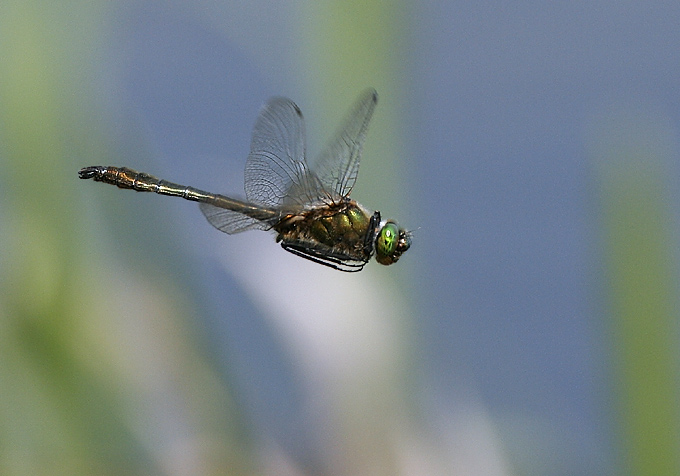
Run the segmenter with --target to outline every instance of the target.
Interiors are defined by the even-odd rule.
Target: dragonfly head
[[[376,255],[376,259],[380,264],[387,265],[395,263],[405,251],[409,249],[411,245],[411,236],[409,232],[399,227],[394,220],[389,220],[383,223],[376,237],[375,245]]]

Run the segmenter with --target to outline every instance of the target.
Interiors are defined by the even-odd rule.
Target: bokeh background
[[[678,302],[680,74],[680,9],[673,1],[563,2],[181,1],[5,1],[0,2],[0,473],[10,475],[528,475],[680,475]],[[210,191],[243,195],[243,171],[255,117],[268,96],[294,98],[305,114],[310,158],[328,140],[359,92],[372,85],[381,95],[369,132],[354,198],[413,230],[413,248],[393,267],[372,263],[358,276],[336,272],[287,254],[263,231],[227,237],[210,226],[193,203],[77,180],[77,169],[89,165],[123,165]]]

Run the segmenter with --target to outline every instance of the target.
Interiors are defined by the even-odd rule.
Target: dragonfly
[[[371,87],[361,94],[335,135],[313,163],[307,162],[304,120],[300,108],[290,99],[279,97],[270,98],[261,110],[255,124],[245,170],[245,200],[230,197],[167,181],[126,167],[106,166],[91,166],[83,168],[78,172],[80,178],[93,180],[140,192],[152,192],[198,202],[201,211],[211,225],[224,233],[233,234],[254,229],[276,231],[276,241],[287,251],[316,263],[347,272],[361,271],[374,254],[378,264],[389,265],[395,263],[411,247],[411,232],[402,228],[393,220],[382,220],[379,210],[372,212],[349,197],[356,183],[367,128],[377,103],[377,92]]]

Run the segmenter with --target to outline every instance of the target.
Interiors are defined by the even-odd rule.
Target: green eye
[[[377,258],[379,262],[391,257],[394,253],[396,249],[398,241],[398,229],[395,223],[387,222],[380,231],[376,241],[376,248]]]

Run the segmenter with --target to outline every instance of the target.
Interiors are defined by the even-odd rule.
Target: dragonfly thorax
[[[356,202],[351,200],[346,200],[342,202],[308,210],[298,214],[288,214],[275,225],[274,229],[278,232],[277,239],[284,247],[293,246],[298,249],[327,253],[340,260],[367,262],[372,253],[372,238],[375,233],[377,222],[369,212]]]

